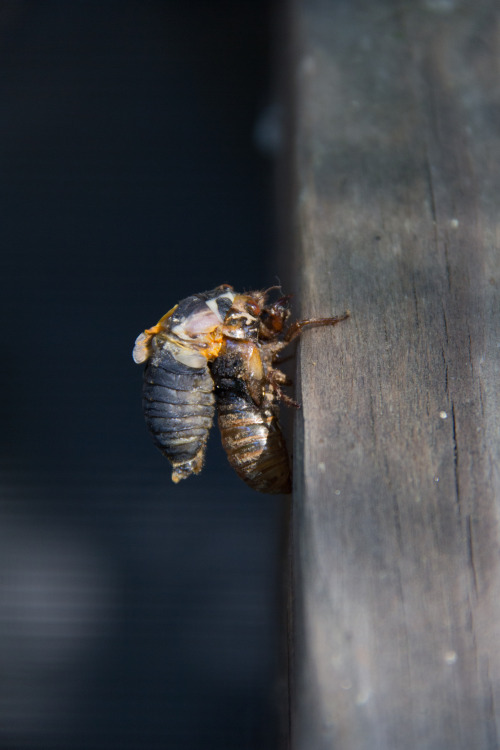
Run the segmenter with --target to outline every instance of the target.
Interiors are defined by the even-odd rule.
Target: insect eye
[[[255,316],[258,316],[260,313],[260,308],[258,304],[254,301],[251,300],[247,302],[247,308],[250,313]]]

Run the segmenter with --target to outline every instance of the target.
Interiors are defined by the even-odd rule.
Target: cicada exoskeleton
[[[266,304],[267,292],[255,292],[236,296],[226,315],[224,327],[224,341],[217,357],[211,362],[210,367],[214,380],[219,426],[223,444],[230,463],[242,479],[256,491],[274,494],[291,492],[291,479],[289,458],[279,422],[279,405],[281,401],[289,405],[299,406],[281,390],[288,382],[286,377],[275,365],[279,353],[308,326],[332,325],[348,317],[313,319],[303,320],[287,327],[290,297],[282,297],[270,306]]]

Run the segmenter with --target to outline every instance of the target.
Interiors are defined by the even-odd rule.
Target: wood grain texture
[[[295,219],[298,244],[295,257],[302,316],[330,315],[351,309],[351,319],[335,328],[305,332],[299,349],[298,397],[303,407],[296,420],[292,549],[291,746],[298,750],[484,749],[500,747],[500,455],[499,373],[500,113],[500,8],[496,0],[431,0],[409,3],[362,0],[296,0],[291,7],[293,50]]]

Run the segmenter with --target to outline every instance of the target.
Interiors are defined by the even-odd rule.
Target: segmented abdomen
[[[168,350],[164,350],[147,363],[144,373],[143,396],[143,409],[148,428],[156,445],[173,465],[172,480],[177,482],[193,473],[198,474],[202,468],[209,431],[213,421],[214,409],[213,380],[207,367],[199,368],[192,368],[175,360]]]
[[[260,409],[249,397],[227,391],[217,392],[218,421],[223,445],[230,463],[239,476],[251,487],[260,492],[275,494],[287,494],[291,492],[290,471],[287,451],[276,415],[269,409]]]

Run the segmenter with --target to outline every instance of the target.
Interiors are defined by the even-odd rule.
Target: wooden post
[[[295,136],[293,141],[298,292],[303,317],[351,312],[351,319],[333,328],[305,332],[299,348],[298,400],[303,404],[296,421],[292,549],[291,696],[291,746],[296,750],[480,750],[500,747],[500,412],[499,408],[500,276],[500,7],[497,0],[297,0],[291,5]]]

